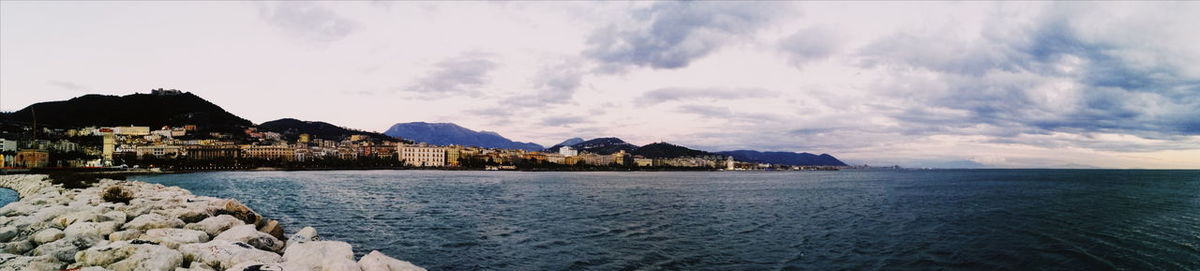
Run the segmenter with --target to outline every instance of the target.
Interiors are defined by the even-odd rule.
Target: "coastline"
[[[263,217],[236,200],[194,195],[182,188],[134,181],[103,179],[86,188],[66,188],[61,184],[54,184],[48,175],[0,175],[0,186],[18,192],[19,199],[0,208],[0,270],[228,270],[425,270],[408,262],[394,259],[374,250],[356,261],[348,242],[321,240],[315,229],[304,227],[285,239],[283,225]]]

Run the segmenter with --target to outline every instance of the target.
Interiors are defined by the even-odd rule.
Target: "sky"
[[[400,122],[452,122],[471,129],[494,131],[514,140],[551,145],[572,137],[618,137],[637,145],[663,141],[711,151],[744,149],[828,153],[854,164],[940,167],[948,165],[1011,168],[1200,168],[1200,3],[1188,2],[650,2],[72,2],[0,2],[0,111],[14,111],[36,102],[67,99],[91,93],[124,95],[161,88],[189,91],[256,123],[289,117],[378,132]]]

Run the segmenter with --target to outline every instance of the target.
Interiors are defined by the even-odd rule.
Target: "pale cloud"
[[[289,35],[302,39],[323,42],[327,42],[339,40],[349,35],[360,28],[357,22],[340,16],[320,2],[295,1],[287,2],[263,2],[259,12],[262,19]]]

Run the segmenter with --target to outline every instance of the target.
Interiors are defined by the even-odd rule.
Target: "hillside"
[[[719,154],[732,156],[736,160],[749,162],[779,164],[805,166],[846,166],[846,164],[831,155],[825,154],[816,155],[808,153],[782,152],[762,152],[750,150],[737,150],[731,151],[716,152]]]
[[[126,126],[130,125],[149,126],[156,129],[167,125],[171,126],[196,125],[199,131],[211,131],[233,133],[239,133],[253,123],[230,113],[220,107],[189,92],[155,91],[154,95],[141,93],[122,96],[102,95],[90,94],[67,100],[37,103],[15,112],[0,115],[5,122],[32,123],[35,113],[39,127],[72,128],[90,126]]]
[[[692,149],[685,147],[663,142],[658,143],[654,143],[639,147],[631,152],[635,155],[640,155],[649,158],[665,158],[688,157],[706,156],[715,154],[704,151]]]
[[[542,150],[543,146],[533,143],[512,141],[494,132],[486,131],[476,131],[451,123],[438,123],[413,122],[409,123],[399,123],[394,125],[383,134],[390,136],[403,138],[419,142],[423,142],[436,145],[458,145],[491,148],[520,149],[533,151]]]
[[[638,146],[626,142],[618,138],[612,137],[607,137],[603,138],[598,138],[585,141],[570,146],[580,151],[605,155],[615,153],[621,150],[632,153]]]
[[[330,140],[341,140],[353,135],[365,135],[375,140],[398,141],[394,138],[380,133],[362,131],[345,128],[324,122],[316,121],[305,121],[289,118],[286,118],[277,120],[265,122],[257,126],[260,131],[269,131],[282,134],[287,140],[292,141],[296,140],[300,134],[309,134],[311,137]]]

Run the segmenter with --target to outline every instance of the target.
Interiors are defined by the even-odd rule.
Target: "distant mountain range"
[[[793,165],[828,166],[846,166],[846,164],[831,155],[825,154],[818,155],[807,153],[783,152],[762,152],[750,150],[736,150],[732,151],[715,152],[718,154],[728,155],[739,161],[762,163]]]
[[[494,132],[482,131],[477,132],[452,123],[439,123],[411,122],[396,124],[383,133],[388,136],[397,137],[437,145],[459,145],[492,148],[521,149],[525,150],[536,151],[544,149],[541,145],[533,143],[512,141]]]
[[[162,126],[171,126],[196,125],[200,131],[209,131],[233,133],[239,133],[247,127],[253,126],[251,122],[228,112],[220,107],[189,92],[154,90],[151,95],[141,93],[122,96],[102,95],[90,94],[63,101],[44,102],[31,105],[15,112],[0,114],[0,120],[7,122],[15,122],[32,124],[36,115],[36,123],[41,127],[72,128],[91,126],[148,126],[156,129]]]
[[[396,138],[380,133],[363,131],[345,128],[324,122],[316,121],[305,121],[289,118],[286,118],[277,120],[265,122],[257,126],[260,131],[267,131],[279,133],[289,140],[296,140],[300,134],[308,134],[312,137],[322,139],[338,141],[349,137],[352,135],[365,135],[371,138],[379,140],[389,140],[396,141]]]

